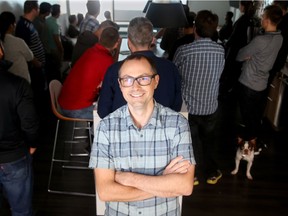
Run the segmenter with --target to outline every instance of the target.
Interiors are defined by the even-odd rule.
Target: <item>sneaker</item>
[[[194,186],[199,185],[199,181],[197,177],[194,177]]]
[[[216,184],[218,181],[222,176],[222,174],[220,170],[217,170],[217,171],[216,175],[212,176],[207,179],[207,183],[210,184]]]

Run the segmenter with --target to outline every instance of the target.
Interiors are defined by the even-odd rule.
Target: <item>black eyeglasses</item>
[[[129,87],[133,86],[135,79],[139,85],[142,86],[146,86],[151,84],[152,80],[157,74],[152,74],[154,75],[146,76],[140,76],[135,78],[135,77],[128,76],[121,78],[119,78],[119,80],[122,86],[125,87]]]

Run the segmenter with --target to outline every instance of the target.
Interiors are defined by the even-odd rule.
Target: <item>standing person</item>
[[[106,20],[102,22],[95,32],[87,31],[85,31],[78,36],[77,41],[75,45],[73,50],[71,63],[72,67],[76,62],[83,54],[87,49],[94,46],[99,40],[102,32],[105,28],[109,27],[113,27],[119,31],[119,26],[115,23],[110,20]]]
[[[280,31],[283,38],[282,46],[281,47],[279,51],[276,59],[273,65],[273,68],[269,71],[270,75],[268,85],[270,84],[277,73],[281,71],[281,70],[284,66],[287,58],[288,52],[288,15],[287,11],[288,7],[288,1],[273,1],[273,4],[279,6],[282,10],[283,17],[277,27],[278,30]]]
[[[192,193],[193,185],[194,166],[195,162],[193,155],[192,144],[188,123],[184,116],[157,103],[153,98],[154,92],[160,81],[153,60],[141,54],[132,54],[122,64],[119,71],[119,85],[127,104],[118,109],[100,121],[95,134],[89,165],[90,168],[94,168],[95,182],[100,199],[106,202],[105,216],[116,215],[137,215],[150,216],[167,215],[180,216],[179,196],[188,196]]]
[[[181,86],[181,79],[178,70],[174,64],[168,60],[155,56],[153,52],[150,49],[153,38],[153,25],[147,18],[141,17],[136,17],[130,21],[128,28],[128,46],[131,52],[141,54],[152,58],[155,62],[159,76],[162,77],[158,87],[155,91],[155,100],[162,105],[166,106],[176,111],[180,111],[182,105]],[[111,66],[106,73],[103,82],[100,93],[97,110],[100,117],[102,118],[106,116],[127,103],[123,96],[119,87],[118,78],[118,73],[121,63],[122,62],[117,62]]]
[[[222,42],[226,42],[224,41],[228,40],[232,33],[233,29],[233,23],[232,19],[234,14],[232,13],[234,12],[228,11],[226,14],[225,19],[225,23],[219,31],[219,38]]]
[[[16,26],[15,32],[15,36],[22,38],[26,43],[34,55],[34,59],[29,63],[29,71],[31,79],[31,85],[36,105],[37,112],[43,112],[43,107],[45,96],[45,90],[47,89],[47,85],[45,77],[45,51],[42,43],[40,39],[39,35],[32,22],[38,15],[39,11],[38,1],[24,1],[24,15],[20,17],[20,18]]]
[[[78,28],[77,25],[77,21],[78,23],[76,15],[70,15],[68,18],[69,24],[69,28],[68,26],[67,33],[68,37],[73,38],[77,38],[79,34],[80,33]]]
[[[235,91],[233,91],[237,85],[239,76],[240,76],[242,63],[236,61],[236,57],[240,49],[248,44],[249,40],[248,35],[248,30],[249,26],[254,26],[254,17],[256,10],[253,4],[253,0],[248,0],[246,1],[239,1],[239,8],[242,14],[240,18],[234,23],[233,28],[232,34],[228,40],[225,44],[226,54],[226,58],[225,67],[221,77],[220,93],[221,97],[225,98],[231,95],[237,97],[234,95]]]
[[[99,43],[95,44],[93,47],[88,49],[80,58],[72,68],[65,80],[59,98],[59,103],[62,109],[62,113],[67,117],[80,118],[93,119],[93,110],[94,106],[93,103],[97,100],[100,88],[106,72],[109,66],[114,62],[113,57],[113,53],[114,49],[118,47],[119,39],[119,33],[115,28],[111,27],[106,27],[103,31],[101,35]]]
[[[265,7],[262,17],[261,25],[265,32],[261,35],[256,36],[248,45],[239,50],[236,60],[239,61],[243,61],[242,72],[239,79],[240,84],[239,97],[239,103],[240,111],[245,128],[244,129],[244,133],[239,135],[238,141],[241,142],[242,140],[249,141],[254,145],[254,151],[258,153],[258,149],[259,145],[256,145],[257,139],[261,132],[261,120],[263,116],[267,84],[269,76],[269,72],[273,66],[278,53],[282,44],[283,39],[280,32],[277,30],[277,26],[282,17],[282,13],[281,8],[275,5]]]
[[[39,15],[33,20],[33,24],[39,35],[41,41],[44,47],[46,52],[47,52],[48,49],[47,28],[45,24],[46,22],[46,17],[48,17],[49,16],[51,12],[51,7],[53,6],[49,3],[47,2],[43,2],[40,4],[40,8]]]
[[[13,216],[15,215],[28,216],[32,216],[33,173],[32,166],[32,159],[31,155],[35,152],[38,141],[39,122],[35,112],[31,89],[29,83],[23,78],[8,72],[8,64],[3,59],[3,51],[0,45],[0,120],[1,118],[0,128],[0,190],[8,201]]]
[[[52,7],[51,11],[51,15],[46,21],[48,45],[47,56],[47,65],[46,69],[48,84],[51,80],[56,79],[61,80],[61,67],[63,59],[64,51],[61,40],[61,28],[59,24],[58,25],[57,20],[60,16],[61,12],[60,5],[55,3]]]
[[[111,16],[111,12],[109,11],[105,11],[104,14],[105,19],[108,20],[112,20]]]
[[[182,94],[189,113],[188,118],[191,131],[195,156],[197,164],[195,177],[199,177],[202,170],[204,175],[208,184],[216,184],[222,175],[218,167],[216,159],[217,154],[215,148],[215,128],[217,120],[218,98],[219,79],[224,67],[225,60],[223,47],[215,42],[211,39],[215,33],[218,23],[218,16],[207,10],[198,11],[195,21],[194,29],[195,41],[192,43],[181,47],[177,50],[173,61],[179,69],[182,79]],[[195,179],[195,184],[199,184],[199,179]]]
[[[187,20],[188,22],[187,26],[185,26],[183,30],[184,36],[176,40],[172,47],[171,51],[169,53],[168,58],[171,62],[173,60],[176,50],[182,45],[192,43],[194,40],[194,22],[196,14],[193,12],[189,12],[187,16]]]
[[[77,24],[78,30],[80,27],[80,25],[84,18],[84,17],[82,13],[78,13],[77,16]]]
[[[16,23],[16,18],[14,14],[6,11],[7,12],[2,12],[0,16],[0,38],[3,44],[3,48],[5,49],[5,59],[12,62],[13,63],[9,70],[11,72],[26,79],[30,84],[32,82],[31,81],[27,62],[32,61],[34,57],[33,53],[32,52],[27,45],[23,39],[14,36]]]
[[[87,10],[87,12],[84,19],[80,24],[80,33],[81,33],[87,30],[93,32],[95,32],[99,26],[99,22],[97,19],[97,18],[100,13],[100,1],[98,0],[88,0],[86,4]]]

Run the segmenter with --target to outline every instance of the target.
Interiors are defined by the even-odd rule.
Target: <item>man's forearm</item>
[[[157,176],[149,176],[135,173],[123,172],[117,172],[115,180],[121,184],[127,186],[138,188],[138,189],[154,195],[160,197],[173,197],[183,195],[189,195],[192,193],[193,187],[194,165],[192,165],[187,173],[183,174],[173,174]]]
[[[155,196],[151,194],[136,188],[122,185],[114,181],[114,171],[109,170],[109,171],[101,169],[95,169],[94,172],[95,173],[96,187],[99,197],[102,201],[119,202],[137,201],[147,199],[153,197]]]

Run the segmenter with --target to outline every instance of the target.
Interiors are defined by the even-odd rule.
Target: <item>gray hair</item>
[[[143,17],[136,17],[130,21],[128,28],[128,37],[132,43],[133,44],[136,46],[146,46],[147,44],[149,47],[153,39],[153,26],[152,24],[147,18]]]

